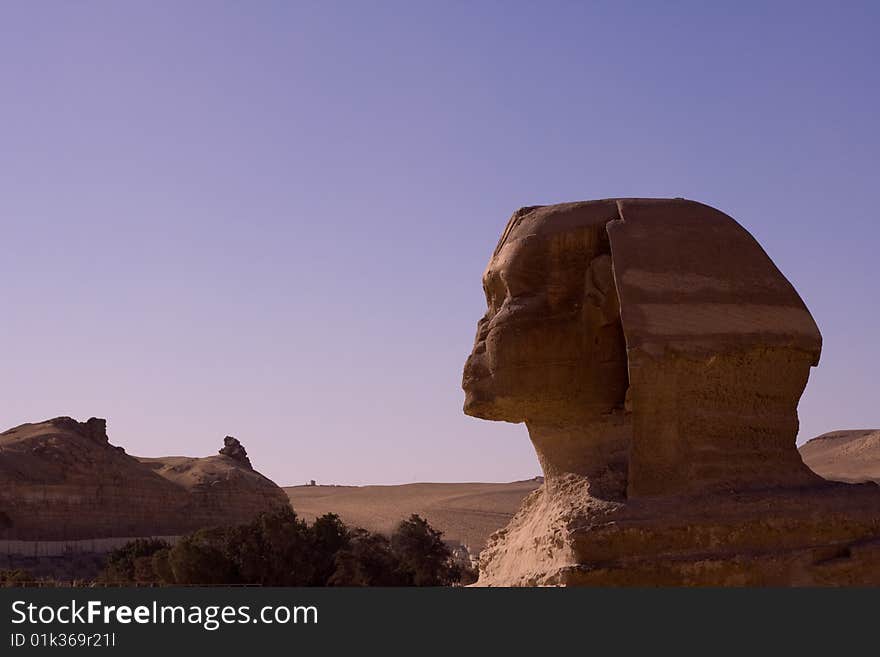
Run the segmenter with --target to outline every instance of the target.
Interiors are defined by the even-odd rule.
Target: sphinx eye
[[[497,272],[492,272],[486,276],[483,283],[484,291],[488,305],[492,308],[498,309],[503,303],[507,295],[507,290],[501,275]]]

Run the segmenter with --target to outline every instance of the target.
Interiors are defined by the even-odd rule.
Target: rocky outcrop
[[[486,419],[525,423],[546,479],[505,529],[493,537],[480,563],[482,585],[580,584],[822,584],[880,581],[880,491],[873,485],[857,487],[828,483],[805,466],[795,446],[798,401],[822,348],[820,332],[798,294],[748,232],[727,215],[705,205],[681,199],[619,199],[524,208],[512,216],[482,278],[489,310],[478,324],[476,343],[464,369],[465,413]]]
[[[29,540],[71,540],[125,536],[176,535],[207,526],[245,522],[257,513],[288,502],[285,493],[272,482],[238,460],[223,455],[201,459],[173,457],[167,459],[139,459],[110,444],[104,420],[93,418],[82,424],[67,416],[43,422],[23,425],[0,434],[0,510],[3,520],[0,524],[0,539]]]
[[[208,519],[222,519],[224,524],[240,524],[250,520],[259,513],[290,502],[283,490],[266,477],[252,469],[245,455],[245,460],[222,454],[203,458],[179,457],[139,458],[140,462],[164,478],[187,491],[191,510],[197,517]],[[209,524],[221,524],[214,520]]]
[[[218,452],[219,454],[230,457],[245,466],[249,469],[253,469],[245,449],[238,439],[231,436],[226,436],[224,439],[224,446]]]

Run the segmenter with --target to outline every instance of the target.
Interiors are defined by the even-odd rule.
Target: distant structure
[[[313,487],[317,485],[316,482],[316,481],[317,480],[311,479],[308,485]]]

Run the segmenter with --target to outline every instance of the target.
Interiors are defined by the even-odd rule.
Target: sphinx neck
[[[526,425],[543,471],[548,488],[552,489],[555,483],[568,475],[575,475],[585,478],[589,483],[589,495],[600,499],[621,500],[626,497],[630,446],[632,435],[632,426],[628,416],[618,413],[604,415],[570,419],[561,422],[547,421],[527,421]]]

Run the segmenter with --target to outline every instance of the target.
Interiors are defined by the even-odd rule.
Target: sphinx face
[[[603,226],[587,226],[564,232],[543,232],[533,222],[519,230],[509,228],[483,274],[483,284],[488,310],[478,324],[474,348],[464,367],[465,413],[479,418],[512,422],[555,421],[606,413],[623,403],[627,385],[626,357],[607,239]]]

